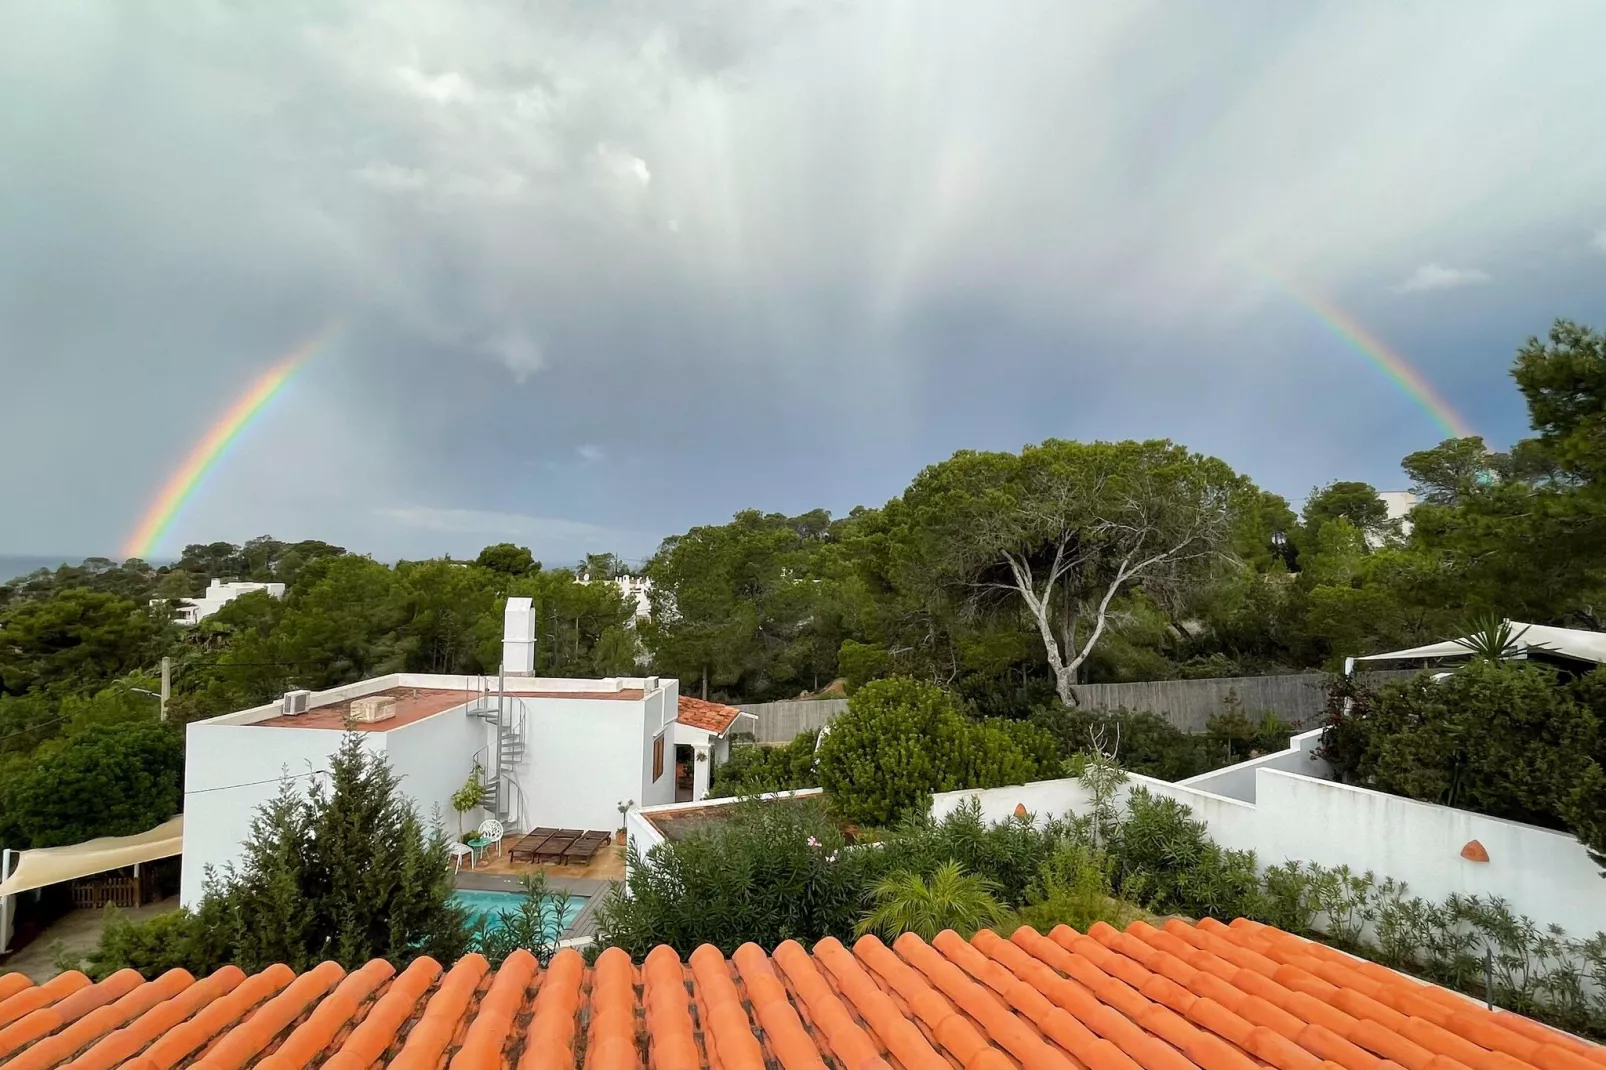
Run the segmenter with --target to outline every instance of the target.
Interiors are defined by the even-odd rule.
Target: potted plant
[[[485,787],[480,779],[482,768],[477,761],[464,785],[451,797],[451,804],[459,816],[459,830],[460,838],[465,835],[464,826],[464,816],[483,802],[485,795]]]
[[[631,799],[618,804],[617,807],[620,814],[621,824],[616,833],[616,843],[622,845],[627,842],[626,816],[630,808],[635,805],[635,801]]]

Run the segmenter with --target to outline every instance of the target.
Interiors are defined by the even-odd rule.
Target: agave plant
[[[952,929],[967,937],[984,927],[1002,925],[1008,915],[1006,910],[995,897],[999,885],[986,878],[966,873],[957,862],[950,861],[940,865],[928,880],[917,873],[901,870],[885,876],[870,892],[874,907],[857,925],[858,934],[873,932],[889,941],[904,932],[913,932],[929,942],[944,929]]]
[[[1542,644],[1520,642],[1528,630],[1527,625],[1516,631],[1511,622],[1490,612],[1473,619],[1468,628],[1468,634],[1455,642],[1464,648],[1476,659],[1496,662],[1509,659],[1527,650],[1546,649]]]

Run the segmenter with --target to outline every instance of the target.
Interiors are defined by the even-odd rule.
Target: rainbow
[[[1470,425],[1419,371],[1375,336],[1352,315],[1331,301],[1295,285],[1285,278],[1262,270],[1260,274],[1320,320],[1339,337],[1368,359],[1420,406],[1449,437],[1464,438],[1475,434]]]
[[[163,485],[159,494],[143,513],[136,527],[124,543],[121,556],[145,558],[152,554],[181,510],[195,495],[200,485],[269,401],[281,391],[314,352],[330,337],[333,325],[324,328],[281,357],[219,416]]]

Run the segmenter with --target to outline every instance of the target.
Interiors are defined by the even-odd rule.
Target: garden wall
[[[1133,774],[1128,783],[1185,803],[1222,847],[1253,850],[1261,867],[1292,860],[1339,866],[1407,883],[1411,893],[1438,902],[1453,893],[1504,898],[1513,910],[1543,925],[1556,924],[1575,938],[1606,930],[1606,883],[1578,841],[1568,834],[1328,781],[1269,766],[1262,761],[1252,769],[1253,802],[1206,790],[1194,785],[1173,784]],[[974,796],[986,820],[1004,820],[1022,803],[1036,818],[1086,812],[1091,799],[1080,781],[1069,779],[992,789],[942,793],[933,798],[932,813],[938,819]],[[1217,771],[1217,787],[1241,791],[1242,766]],[[1460,852],[1476,839],[1488,854],[1488,862],[1468,861]]]
[[[1259,769],[1272,769],[1312,776],[1325,780],[1331,779],[1332,771],[1327,762],[1317,757],[1316,752],[1320,745],[1324,730],[1316,729],[1292,737],[1287,749],[1197,775],[1178,782],[1182,786],[1250,803],[1256,802],[1256,774]]]

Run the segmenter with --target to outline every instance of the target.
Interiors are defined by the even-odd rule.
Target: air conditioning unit
[[[297,716],[307,712],[311,691],[302,689],[289,691],[284,694],[281,701],[281,713],[285,716]]]
[[[392,697],[383,696],[371,696],[353,700],[350,707],[350,718],[357,723],[372,723],[392,719],[395,715],[396,700]]]

